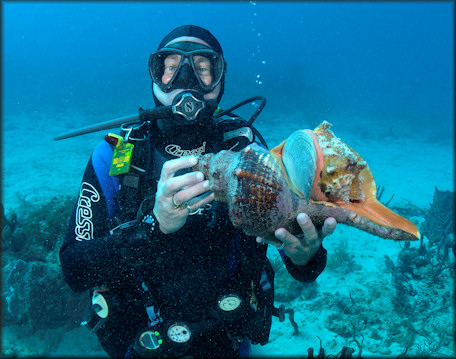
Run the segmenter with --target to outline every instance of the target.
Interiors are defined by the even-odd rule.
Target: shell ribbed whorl
[[[229,216],[234,225],[243,229],[247,234],[269,236],[280,226],[290,222],[290,216],[295,214],[300,199],[290,191],[279,165],[272,155],[264,148],[254,143],[239,152],[223,151],[216,154],[209,154],[201,156],[196,169],[202,171],[212,184],[212,190],[217,201],[229,204]]]
[[[243,228],[247,234],[257,234],[270,235],[277,227],[277,223],[286,223],[290,213],[296,205],[297,198],[292,199],[293,195],[286,184],[283,174],[278,164],[272,155],[265,149],[255,144],[254,143],[237,154],[239,158],[238,164],[232,172],[232,181],[230,181],[230,191],[232,200],[229,204],[230,208],[230,217],[234,225]]]

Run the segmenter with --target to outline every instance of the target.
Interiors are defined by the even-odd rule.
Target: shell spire
[[[317,192],[318,188],[326,198],[326,200],[333,201],[341,200],[348,204],[351,201],[361,201],[365,200],[365,196],[362,190],[362,184],[364,179],[361,173],[367,167],[367,163],[361,157],[357,152],[347,145],[330,130],[332,125],[325,121],[313,131],[318,139],[318,144],[322,152],[323,158],[323,171],[319,174]],[[316,199],[320,197],[320,192],[315,194]]]

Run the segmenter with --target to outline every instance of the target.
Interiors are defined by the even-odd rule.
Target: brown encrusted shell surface
[[[331,124],[325,121],[313,131],[317,137],[319,145],[323,153],[324,159],[323,169],[318,184],[322,192],[332,201],[335,197],[340,199],[347,203],[351,201],[363,201],[365,198],[362,188],[363,177],[360,175],[361,171],[367,167],[367,163],[359,155],[359,154],[342,141],[330,130]]]
[[[252,144],[239,152],[222,151],[216,154],[210,154],[200,157],[198,168],[212,181],[212,189],[216,199],[229,204],[229,216],[235,226],[243,228],[247,234],[266,235],[273,233],[279,223],[287,223],[291,221],[288,217],[295,215],[299,198],[290,191],[287,185],[283,174],[277,162],[267,150],[261,148],[256,144]]]

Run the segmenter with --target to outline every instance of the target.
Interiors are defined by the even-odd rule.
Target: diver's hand
[[[203,172],[191,172],[175,177],[175,173],[179,170],[192,167],[197,163],[197,158],[193,156],[186,156],[176,159],[170,160],[164,163],[159,181],[157,186],[157,190],[153,212],[159,223],[160,230],[165,234],[172,233],[180,229],[185,223],[190,212],[194,211],[215,199],[212,192],[208,193],[209,189],[209,181],[204,179]]]
[[[286,229],[282,228],[277,229],[274,234],[277,239],[267,240],[257,236],[257,243],[272,244],[278,247],[284,245],[283,249],[285,253],[295,265],[305,265],[315,254],[321,245],[323,238],[333,233],[336,227],[337,221],[332,217],[330,217],[325,220],[321,231],[317,231],[313,223],[307,214],[301,212],[297,217],[297,221],[302,230],[302,235],[295,236],[288,232]]]

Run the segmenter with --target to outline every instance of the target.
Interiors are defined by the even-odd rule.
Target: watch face
[[[218,303],[220,309],[224,311],[232,311],[236,309],[240,306],[241,302],[241,300],[238,296],[233,294],[229,294],[221,298]]]
[[[175,323],[168,328],[167,336],[174,342],[179,343],[183,343],[187,342],[190,338],[191,336],[191,332],[189,328],[184,324],[180,323]]]

